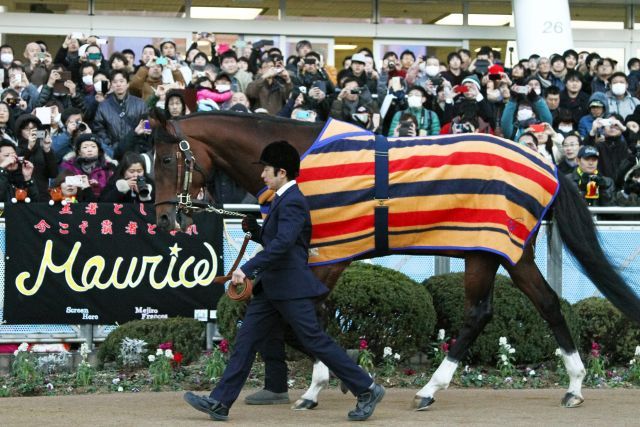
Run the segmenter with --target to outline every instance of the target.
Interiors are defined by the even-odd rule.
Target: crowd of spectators
[[[216,42],[214,34],[198,34],[195,41],[182,56],[172,40],[165,40],[158,46],[146,45],[140,53],[127,49],[104,56],[102,40],[93,36],[81,39],[67,36],[61,46],[51,48],[41,41],[30,42],[23,48],[7,45],[0,46],[0,67],[3,77],[0,107],[0,202],[11,202],[17,189],[26,189],[31,200],[48,202],[52,187],[62,192],[67,201],[112,201],[125,202],[153,200],[152,144],[148,113],[152,108],[174,118],[199,111],[230,110],[248,114],[267,114],[304,121],[326,121],[330,116],[387,136],[419,136],[468,133],[490,133],[521,143],[558,165],[559,171],[571,177],[589,205],[640,206],[640,108],[640,58],[628,60],[626,74],[614,60],[595,53],[570,50],[547,57],[532,55],[505,69],[499,53],[485,46],[476,53],[463,49],[449,53],[446,58],[418,57],[411,51],[385,52],[378,69],[372,54],[366,47],[344,60],[341,70],[326,66],[323,58],[308,41],[298,42],[295,54],[287,58],[268,40],[230,45]],[[209,44],[206,54],[200,48]]]

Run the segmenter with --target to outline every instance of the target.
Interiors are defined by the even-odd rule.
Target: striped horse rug
[[[296,179],[310,206],[313,227],[309,263],[317,265],[384,254],[436,250],[484,250],[503,256],[514,265],[520,258],[525,245],[536,230],[559,189],[555,167],[529,148],[501,138],[483,134],[469,134],[407,138],[389,138],[378,136],[353,125],[330,119],[315,142],[302,157],[300,176]]]

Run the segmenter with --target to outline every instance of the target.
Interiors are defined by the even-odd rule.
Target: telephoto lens
[[[136,185],[138,189],[138,193],[141,199],[148,199],[150,195],[150,190],[149,186],[146,182],[146,180],[144,176],[139,176],[136,180]]]

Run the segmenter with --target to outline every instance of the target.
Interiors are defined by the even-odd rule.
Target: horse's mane
[[[193,113],[186,116],[182,116],[172,119],[179,121],[188,120],[193,118],[202,117],[221,116],[251,119],[258,121],[271,122],[275,124],[286,124],[295,126],[314,127],[323,127],[325,122],[307,122],[260,113],[247,113],[224,110],[217,110],[215,111]]]

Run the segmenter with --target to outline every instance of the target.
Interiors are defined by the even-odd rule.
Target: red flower
[[[223,339],[219,344],[219,348],[221,352],[225,354],[228,353],[229,349],[229,343],[227,339]]]
[[[405,375],[410,376],[416,374],[416,371],[410,368],[407,368],[403,371]]]
[[[167,349],[171,350],[172,348],[172,342],[170,341],[167,342],[159,344],[158,348],[163,350],[167,350]]]
[[[594,358],[598,358],[600,355],[600,351],[601,347],[598,343],[594,342],[592,342],[591,349],[591,356]]]
[[[176,353],[173,353],[174,357],[173,361],[177,364],[181,364],[183,357],[182,353],[178,352],[174,352]]]
[[[450,345],[450,344],[447,343],[445,342],[441,344],[441,348],[444,353],[448,353]]]
[[[365,339],[361,339],[360,341],[359,348],[360,351],[365,350],[368,348],[368,344],[366,340]]]

